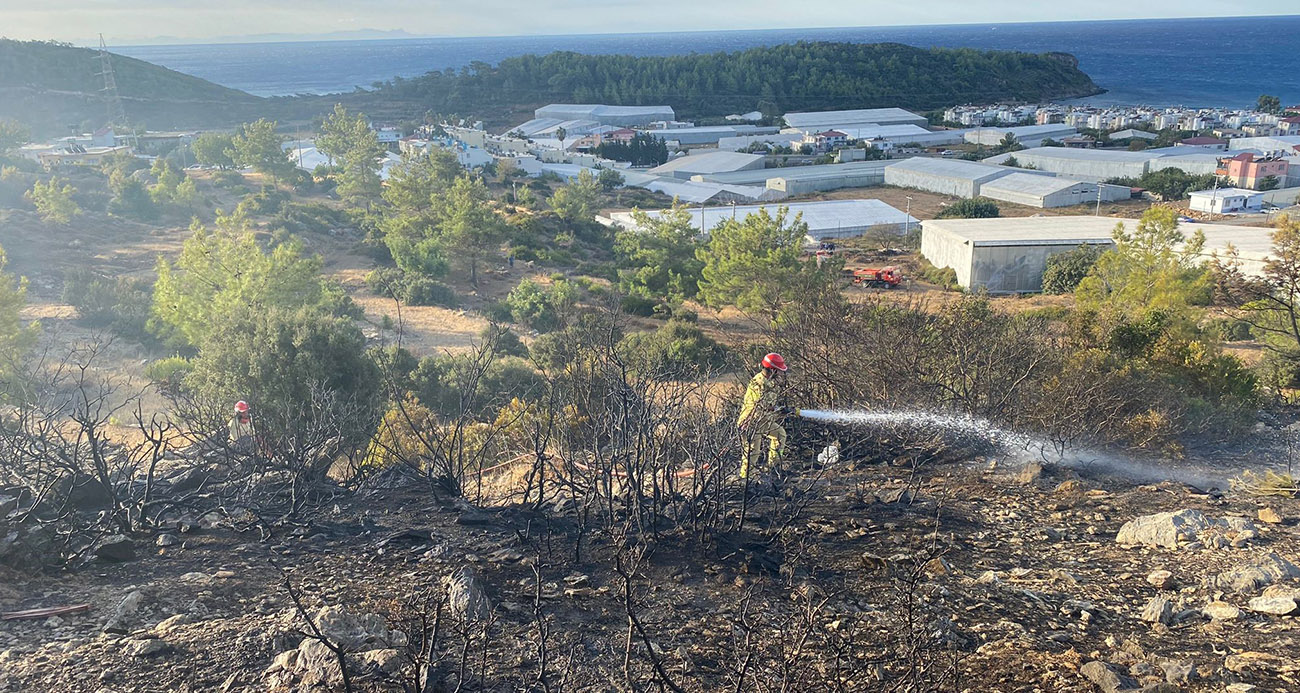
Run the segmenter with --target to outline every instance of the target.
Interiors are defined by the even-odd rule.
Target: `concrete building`
[[[128,146],[96,146],[86,147],[79,145],[71,145],[50,150],[42,151],[37,154],[37,158],[47,170],[51,170],[66,166],[102,166],[108,158],[120,153],[131,154],[134,148]]]
[[[1202,175],[1213,174],[1218,170],[1221,153],[1185,147],[1172,147],[1167,149],[1151,150],[1145,151],[1153,157],[1148,163],[1148,172],[1153,172],[1169,168],[1177,168],[1188,174],[1195,175]],[[1190,149],[1193,153],[1187,153]]]
[[[603,125],[623,127],[648,126],[657,121],[673,121],[676,117],[674,110],[669,106],[616,106],[597,104],[551,104],[535,110],[535,118],[551,118],[561,120],[591,120]]]
[[[1039,292],[1042,288],[1042,275],[1049,257],[1083,245],[1113,247],[1112,235],[1118,222],[1132,228],[1138,221],[1086,216],[1056,216],[988,219],[934,220],[923,223],[921,250],[923,256],[937,267],[950,267],[956,272],[959,285],[971,290],[984,290],[994,294]],[[1231,244],[1239,252],[1244,273],[1259,275],[1271,249],[1271,228],[1192,223],[1183,223],[1179,228],[1186,236],[1200,231],[1206,237],[1205,256],[1223,255]]]
[[[759,155],[717,150],[711,152],[678,157],[648,171],[651,175],[684,179],[689,179],[693,176],[748,170],[761,169],[765,167],[765,156]]]
[[[872,230],[902,235],[909,228],[917,228],[920,221],[878,200],[838,200],[822,202],[797,203],[786,205],[777,204],[697,208],[691,210],[693,224],[704,235],[724,221],[745,219],[749,215],[765,211],[774,217],[782,209],[787,209],[787,224],[798,216],[808,227],[806,242],[815,243],[828,239],[836,239],[860,236]],[[597,220],[631,229],[637,228],[630,212],[619,212]],[[660,210],[647,213],[653,218],[661,214]]]
[[[1040,208],[1055,208],[1086,204],[1095,204],[1099,199],[1104,202],[1127,200],[1131,195],[1129,187],[1078,181],[1062,178],[1024,173],[1013,173],[983,184],[980,190],[980,195],[987,198]]]
[[[1002,177],[1019,172],[1018,169],[968,161],[916,157],[890,163],[885,169],[885,184],[911,188],[966,198],[978,197],[981,193],[981,186]]]
[[[1280,185],[1284,184],[1287,178],[1289,167],[1287,159],[1277,155],[1258,156],[1250,152],[1244,152],[1234,156],[1220,159],[1216,174],[1225,178],[1235,187],[1256,190],[1264,180],[1271,177]]]
[[[1198,136],[1178,141],[1175,146],[1194,147],[1199,147],[1219,151],[1225,151],[1228,147],[1228,141],[1220,138],[1204,136]]]
[[[1215,214],[1246,213],[1254,213],[1262,211],[1263,194],[1257,191],[1237,188],[1221,188],[1216,190],[1203,190],[1189,193],[1190,200],[1189,209]]]
[[[788,126],[807,132],[812,132],[830,129],[840,129],[873,125],[888,125],[909,124],[923,127],[928,125],[928,118],[899,108],[882,108],[870,109],[812,112],[800,112],[784,114],[784,119]]]

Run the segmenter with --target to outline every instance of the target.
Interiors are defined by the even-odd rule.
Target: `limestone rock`
[[[1195,541],[1199,533],[1213,526],[1214,522],[1199,511],[1190,509],[1137,517],[1123,525],[1116,537],[1117,544],[1126,545],[1141,545],[1177,549],[1180,541],[1184,543]]]
[[[176,614],[158,623],[154,628],[154,632],[160,635],[165,635],[175,630],[180,627],[191,623],[195,620],[194,617],[188,614]]]
[[[354,614],[339,606],[326,606],[318,610],[314,615],[315,623],[322,633],[333,642],[351,651],[355,651],[405,645],[406,641],[404,634],[390,631],[384,618],[376,614]]]
[[[1164,673],[1166,681],[1171,684],[1183,684],[1191,681],[1195,679],[1197,675],[1195,664],[1193,660],[1162,660],[1157,664]]]
[[[1143,610],[1140,617],[1143,621],[1168,625],[1172,621],[1173,617],[1172,607],[1168,598],[1161,596],[1156,596],[1150,600]]]
[[[144,658],[162,655],[170,650],[170,646],[165,642],[159,639],[150,638],[152,639],[134,640],[127,641],[124,647],[124,654],[129,657],[138,658]]]
[[[123,535],[112,535],[102,540],[95,546],[93,553],[98,559],[108,562],[124,562],[134,560],[136,556],[133,542],[127,537]]]
[[[1289,664],[1289,660],[1278,655],[1255,651],[1247,651],[1228,655],[1223,664],[1228,670],[1238,674],[1254,671],[1272,671]]]
[[[144,602],[144,594],[139,590],[133,590],[121,601],[102,629],[106,633],[124,634],[130,632],[130,624]]]
[[[1283,522],[1283,519],[1277,511],[1269,507],[1258,509],[1257,517],[1259,521],[1270,524],[1279,524]]]
[[[182,542],[173,534],[162,534],[157,537],[156,542],[155,542],[157,546],[166,548],[178,545]]]
[[[1251,599],[1247,605],[1250,610],[1256,612],[1283,616],[1300,615],[1300,590],[1273,584],[1265,590],[1262,595]]]
[[[1241,682],[1237,682],[1226,685],[1225,693],[1261,693],[1261,689],[1252,684]]]
[[[1238,566],[1222,573],[1212,581],[1215,587],[1240,594],[1251,594],[1266,586],[1287,578],[1300,577],[1300,569],[1275,553],[1271,553],[1252,562]]]
[[[1226,602],[1220,601],[1212,601],[1201,611],[1205,616],[1217,621],[1222,621],[1235,620],[1241,617],[1242,611],[1236,606]]]
[[[1171,571],[1161,569],[1153,571],[1146,577],[1146,581],[1158,589],[1168,589],[1172,584],[1172,575]]]
[[[358,657],[363,667],[370,667],[386,675],[394,674],[401,669],[403,662],[402,654],[397,649],[378,649],[361,653]]]
[[[1095,660],[1083,665],[1080,670],[1081,674],[1094,684],[1105,693],[1114,693],[1121,689],[1135,688],[1137,683],[1127,676],[1120,673],[1104,662]]]
[[[491,610],[491,605],[473,569],[465,565],[442,579],[448,591],[448,602],[452,613],[463,620],[475,620],[487,618]]]

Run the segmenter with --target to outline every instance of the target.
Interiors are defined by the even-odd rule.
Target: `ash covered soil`
[[[185,518],[155,534],[132,536],[135,558],[115,563],[99,561],[55,573],[0,571],[0,611],[89,603],[87,612],[43,619],[0,621],[0,691],[281,691],[344,690],[336,655],[312,637],[304,612],[330,643],[345,645],[350,687],[358,691],[529,691],[716,690],[1197,691],[1300,691],[1300,526],[1300,503],[1293,499],[1225,496],[1170,482],[1149,485],[1040,467],[1006,468],[980,461],[910,468],[842,462],[834,469],[795,473],[780,490],[751,495],[742,530],[704,538],[666,523],[651,552],[634,553],[618,540],[591,533],[574,556],[580,516],[520,506],[481,508],[435,496],[419,481],[337,495],[308,523],[246,529],[237,512]],[[421,617],[439,627],[432,658],[421,646]],[[721,514],[733,523],[740,511],[739,492]]]

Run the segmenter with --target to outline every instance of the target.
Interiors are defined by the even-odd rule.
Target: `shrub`
[[[245,177],[237,171],[231,170],[219,170],[212,173],[211,180],[215,186],[227,189],[233,189],[237,187],[242,187],[245,183]]]
[[[85,267],[68,271],[64,279],[63,301],[74,307],[81,319],[90,326],[107,328],[115,333],[128,338],[147,343],[153,340],[147,328],[153,298],[150,284],[147,280],[121,277],[115,279],[99,276]]]
[[[1072,293],[1087,275],[1103,252],[1103,247],[1094,245],[1081,245],[1076,248],[1066,252],[1050,256],[1047,260],[1043,276],[1043,292],[1049,294],[1061,294]]]
[[[192,365],[190,361],[180,356],[172,356],[151,362],[145,368],[145,375],[152,381],[158,384],[164,392],[175,392],[179,390],[185,378],[192,370]]]
[[[667,380],[719,369],[726,363],[728,353],[725,347],[707,335],[697,326],[682,320],[671,320],[655,331],[630,334],[622,340],[620,347],[629,363],[644,374]]]
[[[655,315],[656,309],[659,305],[659,302],[653,299],[637,295],[626,295],[621,299],[620,304],[621,310],[626,313],[643,317],[650,317]]]
[[[958,218],[995,218],[1000,216],[1000,209],[995,201],[985,198],[973,198],[960,200],[947,206],[936,215],[939,219]]]
[[[563,314],[572,303],[574,296],[573,285],[566,281],[557,281],[547,289],[530,280],[526,279],[514,288],[507,297],[506,302],[514,321],[528,326],[540,332],[546,332],[559,328]]]
[[[409,305],[455,307],[459,305],[459,298],[453,289],[444,283],[417,273],[405,272],[396,268],[380,268],[367,273],[366,282],[371,290],[381,295],[397,299]]]
[[[499,325],[488,325],[479,335],[481,339],[486,340],[496,338],[495,353],[504,356],[513,356],[523,358],[527,358],[529,354],[529,349],[515,332],[507,327]]]
[[[921,258],[920,265],[918,269],[921,279],[928,282],[949,290],[959,290],[960,288],[955,270],[952,268],[940,268],[935,266],[924,258]]]

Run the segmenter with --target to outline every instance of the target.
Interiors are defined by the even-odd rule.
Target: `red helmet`
[[[762,359],[761,364],[763,368],[774,369],[781,371],[787,371],[787,366],[783,357],[777,353],[769,353]]]
[[[250,408],[249,404],[245,401],[242,400],[237,402],[234,406],[235,411],[241,413],[249,412]]]

